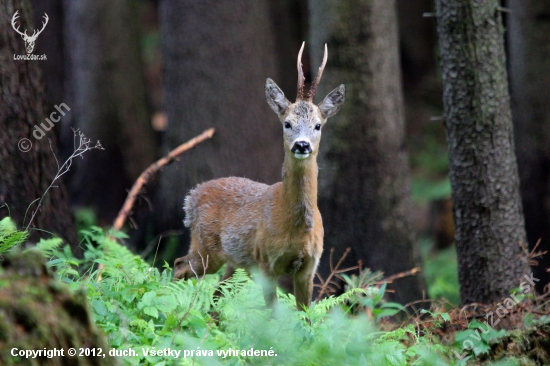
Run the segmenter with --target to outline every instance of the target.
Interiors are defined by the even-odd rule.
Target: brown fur
[[[316,161],[321,134],[320,127],[340,109],[344,101],[345,87],[341,85],[330,93],[318,107],[311,100],[305,101],[300,99],[292,105],[273,81],[268,78],[265,91],[268,104],[278,115],[283,127],[285,155],[283,167],[283,181],[271,186],[245,179],[232,177],[213,180],[200,184],[186,196],[184,207],[186,214],[185,225],[191,229],[191,245],[187,255],[176,260],[174,264],[174,277],[186,279],[198,275],[217,272],[223,264],[227,264],[224,279],[229,278],[236,268],[250,269],[257,266],[270,281],[264,285],[264,296],[268,307],[276,301],[276,279],[283,274],[292,275],[294,282],[294,292],[298,309],[302,304],[309,307],[313,286],[313,277],[323,250],[323,228],[321,216],[317,206],[317,179],[318,169]],[[309,152],[296,150],[297,145],[308,142]]]
[[[321,216],[317,206],[317,166],[314,159],[298,162],[301,166],[296,169],[289,169],[290,161],[285,158],[285,178],[283,182],[269,186],[242,178],[225,178],[209,181],[198,186],[187,196],[185,208],[191,230],[191,247],[188,255],[176,260],[174,277],[186,279],[204,273],[203,265],[208,257],[207,273],[216,273],[223,264],[227,262],[227,270],[224,278],[230,277],[236,267],[248,269],[258,266],[265,275],[273,281],[283,274],[293,275],[297,303],[309,305],[312,289],[313,275],[323,249],[323,229]],[[266,302],[271,305],[275,299],[275,288],[267,289]],[[294,171],[301,174],[289,174]]]

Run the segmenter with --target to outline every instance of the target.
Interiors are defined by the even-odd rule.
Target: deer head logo
[[[32,53],[34,48],[36,39],[43,31],[47,24],[49,19],[45,12],[44,16],[45,21],[42,24],[42,28],[40,31],[34,30],[31,36],[27,35],[27,30],[24,32],[19,31],[19,26],[16,27],[16,20],[19,16],[18,15],[18,10],[13,16],[12,21],[12,26],[15,31],[20,34],[23,39],[25,43],[26,52],[29,54]]]

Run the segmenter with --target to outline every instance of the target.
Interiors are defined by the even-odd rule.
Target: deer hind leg
[[[226,267],[225,272],[222,278],[222,281],[224,281],[228,279],[233,276],[234,272],[235,272],[235,268],[228,263],[226,263]]]
[[[215,244],[212,237],[206,237],[201,241],[195,233],[193,233],[191,239],[191,244],[189,252],[187,255],[176,259],[174,263],[174,278],[179,279],[188,279],[196,276],[200,277],[205,274],[210,274],[215,273],[220,269],[223,264],[223,262],[218,253],[213,253],[208,249],[214,247],[214,245],[207,245],[211,242]]]
[[[225,272],[220,283],[219,282],[218,287],[216,290],[213,295],[215,297],[219,297],[223,296],[223,292],[220,289],[221,282],[225,281],[233,276],[234,272],[235,272],[235,268],[228,263],[226,263],[226,267]]]

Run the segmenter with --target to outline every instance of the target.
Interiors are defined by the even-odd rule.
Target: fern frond
[[[365,290],[358,288],[353,288],[336,297],[332,296],[323,299],[316,304],[314,315],[320,315],[328,313],[331,309],[338,305],[342,304],[346,302],[359,293],[365,293]]]
[[[36,248],[46,255],[46,257],[50,257],[52,253],[55,249],[58,249],[63,242],[64,241],[60,238],[52,238],[48,239],[42,239],[37,243]]]
[[[0,221],[0,255],[17,246],[23,243],[27,238],[29,234],[27,231],[18,231],[13,221],[10,217],[6,217]]]

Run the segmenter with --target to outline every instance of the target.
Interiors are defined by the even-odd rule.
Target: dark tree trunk
[[[269,2],[271,26],[273,30],[272,35],[274,38],[275,46],[273,58],[279,79],[276,84],[283,90],[291,94],[286,97],[294,98],[292,91],[296,88],[297,78],[296,72],[292,72],[296,69],[296,62],[297,50],[303,41],[307,39],[308,31],[308,0],[278,0]],[[305,54],[302,61],[303,65],[304,74],[309,76],[309,55]]]
[[[71,186],[73,200],[76,205],[89,206],[95,208],[101,224],[110,224],[118,212],[133,182],[146,167],[157,158],[156,137],[151,126],[148,110],[139,34],[137,4],[134,0],[109,1],[105,0],[72,0],[66,2],[66,44],[70,59],[71,84],[68,91],[74,111],[74,124],[93,140],[100,140],[106,151],[88,156],[77,164]]]
[[[0,124],[2,131],[0,135],[0,206],[6,203],[10,211],[5,207],[0,209],[3,216],[9,214],[19,226],[26,225],[37,206],[31,202],[42,195],[50,184],[58,169],[55,156],[57,139],[54,132],[50,130],[45,136],[39,139],[33,136],[34,126],[41,124],[47,125],[45,119],[50,115],[44,101],[44,95],[38,61],[13,60],[14,55],[26,55],[23,39],[10,27],[6,26],[0,34]],[[78,244],[72,216],[68,203],[65,187],[62,180],[58,180],[55,187],[47,194],[33,223],[35,227],[55,233],[66,240],[75,248]],[[34,29],[30,1],[7,0],[0,3],[0,24],[10,24],[15,11],[19,11],[18,23],[21,29]],[[32,147],[27,153],[21,150],[29,146],[32,142]],[[43,236],[50,236],[41,232],[35,232]],[[23,138],[28,139],[27,143],[21,142]]]
[[[423,14],[433,11],[434,4],[432,0],[397,0],[397,6],[400,31],[399,33],[404,82],[405,86],[416,87],[418,93],[422,95],[426,100],[426,93],[430,91],[434,93],[441,88],[435,85],[437,63],[435,55],[435,46],[437,42],[437,35],[432,23],[429,18],[424,18]]]
[[[168,121],[163,149],[165,153],[208,128],[215,127],[216,133],[212,139],[193,150],[185,153],[179,162],[162,171],[159,193],[155,213],[160,231],[182,227],[183,211],[182,206],[184,197],[192,187],[203,181],[224,176],[240,176],[271,184],[281,180],[281,168],[283,160],[283,144],[279,122],[265,101],[264,88],[266,77],[277,79],[273,33],[268,15],[270,10],[268,1],[204,1],[183,2],[175,0],[165,0],[160,3],[160,17],[164,71],[165,103]],[[295,67],[287,72],[296,74]],[[293,97],[294,89],[287,91]],[[295,54],[299,47],[296,43]]]
[[[327,42],[329,52],[328,63],[317,95],[322,96],[342,82],[346,84],[346,104],[324,131],[319,160],[319,204],[325,228],[325,254],[322,261],[321,272],[328,273],[328,251],[333,247],[337,259],[347,247],[353,248],[348,261],[354,264],[359,260],[373,270],[383,270],[388,276],[420,265],[411,214],[410,173],[404,139],[404,111],[399,62],[397,21],[395,1],[379,0],[356,0],[350,1],[310,0],[310,15],[312,60],[318,65],[322,57],[323,44]],[[423,280],[419,275],[400,280],[391,285],[395,292],[394,298],[403,304],[422,298]]]
[[[44,84],[44,97],[47,105],[51,107],[61,103],[66,102],[64,89],[66,65],[63,40],[64,28],[63,0],[32,0],[34,24],[40,25],[42,23],[44,14],[48,14],[49,20],[46,30],[40,35],[35,47],[37,54],[47,54],[47,60],[41,61],[39,65],[42,72]],[[56,127],[55,132],[57,136],[61,136],[61,128]],[[69,138],[73,134],[69,133]],[[72,146],[72,141],[68,144]]]
[[[412,146],[418,150],[426,150],[426,136],[427,132],[443,144],[445,137],[444,129],[440,121],[432,121],[432,117],[441,115],[443,108],[441,98],[441,83],[437,71],[438,66],[436,55],[437,35],[432,18],[424,18],[423,14],[433,11],[434,4],[433,0],[397,0],[401,62],[403,74],[403,84],[405,107],[405,115],[407,135],[411,142]]]
[[[519,242],[525,243],[525,231],[519,191],[519,181],[514,151],[513,134],[505,59],[502,19],[498,0],[437,0],[437,19],[444,95],[445,120],[449,149],[455,235],[458,254],[460,291],[462,303],[480,302],[486,303],[500,300],[519,284],[519,278],[524,268],[518,256],[520,252]]]
[[[515,127],[516,146],[527,237],[531,250],[540,238],[542,240],[537,250],[550,251],[550,143],[550,99],[550,2],[535,0],[509,0],[510,14],[508,18],[509,63],[512,103]],[[541,280],[537,285],[537,290],[542,291],[545,285],[550,282],[550,273],[545,270],[550,267],[550,254],[539,261],[539,266],[533,268],[534,276]]]

